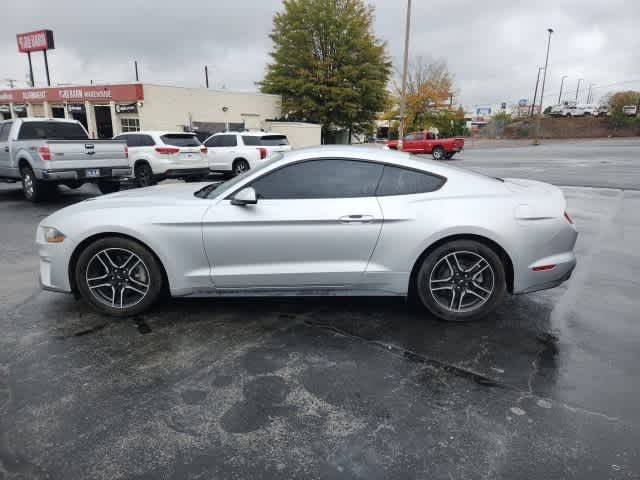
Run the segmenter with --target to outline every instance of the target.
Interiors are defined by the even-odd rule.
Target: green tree
[[[638,123],[638,118],[636,117],[627,115],[622,108],[625,106],[635,106],[640,107],[640,92],[634,91],[622,91],[608,95],[608,103],[611,114],[611,119],[615,127],[621,127],[626,125],[630,125]]]
[[[271,37],[274,45],[270,54],[272,58],[260,87],[263,92],[283,95],[283,111],[291,119],[303,120],[321,124],[323,128],[323,138],[334,128],[347,128],[350,134],[370,131],[377,113],[384,110],[388,93],[386,87],[391,71],[391,63],[386,53],[386,45],[373,35],[373,7],[367,5],[361,0],[284,0],[284,10],[274,16]]]

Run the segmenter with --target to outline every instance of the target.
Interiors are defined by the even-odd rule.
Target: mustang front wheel
[[[425,258],[418,273],[417,286],[419,296],[423,304],[437,317],[450,321],[469,321],[484,317],[494,309],[503,299],[506,289],[504,266],[494,251],[482,243],[470,240],[459,240],[445,244],[437,248]]]
[[[98,240],[91,244],[79,255],[75,270],[75,280],[78,289],[83,298],[104,313],[116,316],[128,316],[137,314],[149,308],[157,299],[161,291],[163,283],[163,273],[158,261],[145,247],[130,239],[118,237],[106,237]]]

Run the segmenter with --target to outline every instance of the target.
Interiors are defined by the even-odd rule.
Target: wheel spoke
[[[132,252],[125,262],[121,264],[118,268],[125,268],[125,267],[135,256]]]
[[[452,255],[455,261],[458,271],[464,271],[464,270],[461,265],[458,259],[456,252],[455,251]]]
[[[458,310],[459,312],[462,308],[462,302],[466,293],[464,292],[466,291],[462,291],[460,295],[460,297],[458,303]]]
[[[453,289],[453,285],[445,285],[447,286],[442,286],[430,288],[432,292],[446,290],[451,290]]]
[[[454,309],[454,305],[456,294],[456,290],[454,289],[452,289],[452,295],[449,307],[450,310],[452,310]]]
[[[116,292],[115,287],[111,286],[112,294],[111,303],[115,308],[115,300]]]
[[[146,289],[148,289],[149,285],[148,283],[144,283],[139,281],[138,280],[131,277],[130,276],[129,280],[137,285]]]
[[[88,285],[89,289],[93,290],[94,289],[105,287],[111,287],[111,283],[100,283],[102,284],[92,285]]]
[[[492,294],[492,290],[489,290],[478,284],[477,282],[473,281],[472,284],[474,287],[480,290],[488,295],[490,295]]]
[[[132,285],[126,285],[123,289],[123,290],[128,289],[132,290],[138,293],[143,296],[146,295],[146,291],[143,291],[131,286]]]
[[[451,275],[452,276],[453,276],[455,272],[454,268],[450,262],[448,258],[448,256],[447,255],[444,259],[450,271]]]
[[[116,268],[117,268],[117,266],[113,261],[109,255],[107,251],[108,250],[104,250],[100,253],[103,254],[111,266],[111,267]],[[100,254],[98,254],[98,259],[100,259]],[[110,269],[110,267],[106,267],[109,269]]]
[[[451,282],[452,278],[450,275],[449,277],[442,279],[432,279],[431,282],[432,284],[436,283],[440,283]]]
[[[123,308],[123,301],[125,288],[123,286],[120,290],[120,308]]]

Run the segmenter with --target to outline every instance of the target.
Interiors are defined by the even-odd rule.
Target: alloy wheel
[[[96,253],[87,264],[85,279],[87,287],[95,299],[101,303],[111,308],[126,309],[138,304],[147,296],[150,288],[150,278],[149,269],[141,258],[129,250],[122,248],[106,248]]]
[[[239,175],[249,170],[249,165],[244,161],[238,161],[235,166],[235,171],[236,175]]]
[[[24,191],[27,197],[29,198],[33,197],[34,193],[34,183],[33,178],[30,172],[28,170],[23,173],[23,185]]]
[[[470,312],[478,309],[490,299],[495,290],[495,274],[489,262],[481,255],[475,252],[467,251],[454,251],[446,254],[437,262],[431,271],[428,284],[430,294],[441,307],[451,312]]]

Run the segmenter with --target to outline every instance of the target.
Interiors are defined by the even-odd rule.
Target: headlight
[[[44,238],[47,243],[59,243],[63,242],[66,238],[64,234],[55,228],[51,227],[42,227],[43,233]]]

